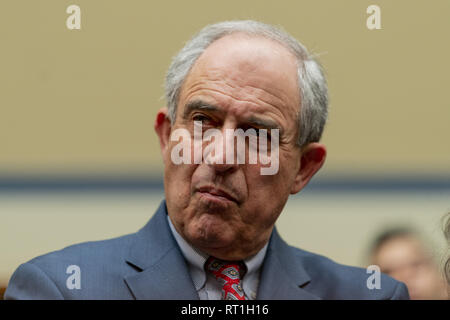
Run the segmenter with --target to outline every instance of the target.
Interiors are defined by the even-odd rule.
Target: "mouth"
[[[219,202],[233,202],[237,204],[238,204],[238,201],[235,196],[234,196],[230,193],[222,189],[214,187],[215,186],[202,186],[204,187],[197,188],[196,191],[203,196],[212,201]]]

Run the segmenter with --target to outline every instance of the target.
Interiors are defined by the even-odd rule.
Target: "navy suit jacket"
[[[163,201],[155,214],[145,226],[136,233],[108,240],[82,243],[40,256],[19,266],[12,276],[5,294],[5,299],[194,299],[199,299],[190,276],[186,262],[172,234],[166,218],[167,212],[165,201]],[[381,276],[380,289],[368,289],[367,280],[371,275],[366,273],[365,269],[340,265],[325,257],[292,247],[285,243],[274,228],[263,265],[257,299],[408,299],[409,295],[405,285],[383,274]],[[79,289],[67,284],[70,273],[65,273],[71,264],[79,267]]]

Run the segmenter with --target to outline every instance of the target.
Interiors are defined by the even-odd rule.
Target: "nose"
[[[222,174],[226,173],[230,173],[236,170],[239,166],[239,161],[236,161],[240,155],[236,155],[235,152],[234,137],[230,135],[225,134],[223,130],[221,131],[217,131],[214,136],[214,140],[205,147],[204,152],[204,160],[205,164],[211,167],[218,173]]]
[[[220,174],[224,174],[234,172],[238,167],[238,165],[237,164],[219,163],[205,163],[209,166],[213,168],[216,173]]]

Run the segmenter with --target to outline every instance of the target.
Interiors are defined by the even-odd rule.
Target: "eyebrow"
[[[190,114],[194,111],[198,110],[209,111],[222,111],[221,108],[215,105],[207,103],[203,101],[199,100],[193,100],[195,101],[188,102],[185,106],[183,114],[183,118],[188,118],[189,114]]]
[[[194,111],[198,110],[219,112],[224,113],[223,109],[217,105],[211,104],[201,100],[194,100],[187,103],[184,109],[183,116],[186,120],[190,114]],[[281,137],[284,131],[281,127],[276,121],[265,119],[260,118],[255,116],[251,116],[246,122],[251,125],[260,128],[269,130],[274,129],[278,129]]]
[[[283,131],[282,129],[276,121],[258,118],[254,116],[252,116],[246,121],[253,126],[269,130],[276,129],[278,129],[281,137]]]

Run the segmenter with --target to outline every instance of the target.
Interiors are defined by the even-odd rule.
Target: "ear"
[[[161,152],[163,157],[164,160],[165,158],[166,153],[169,143],[169,142],[171,131],[171,124],[170,120],[168,116],[168,111],[166,107],[159,109],[155,120],[154,127],[155,131],[157,134],[159,139]]]
[[[311,143],[301,149],[300,164],[297,174],[295,178],[294,183],[291,188],[291,194],[295,194],[302,190],[314,175],[322,166],[325,161],[326,157],[326,148],[323,144],[317,143]]]

